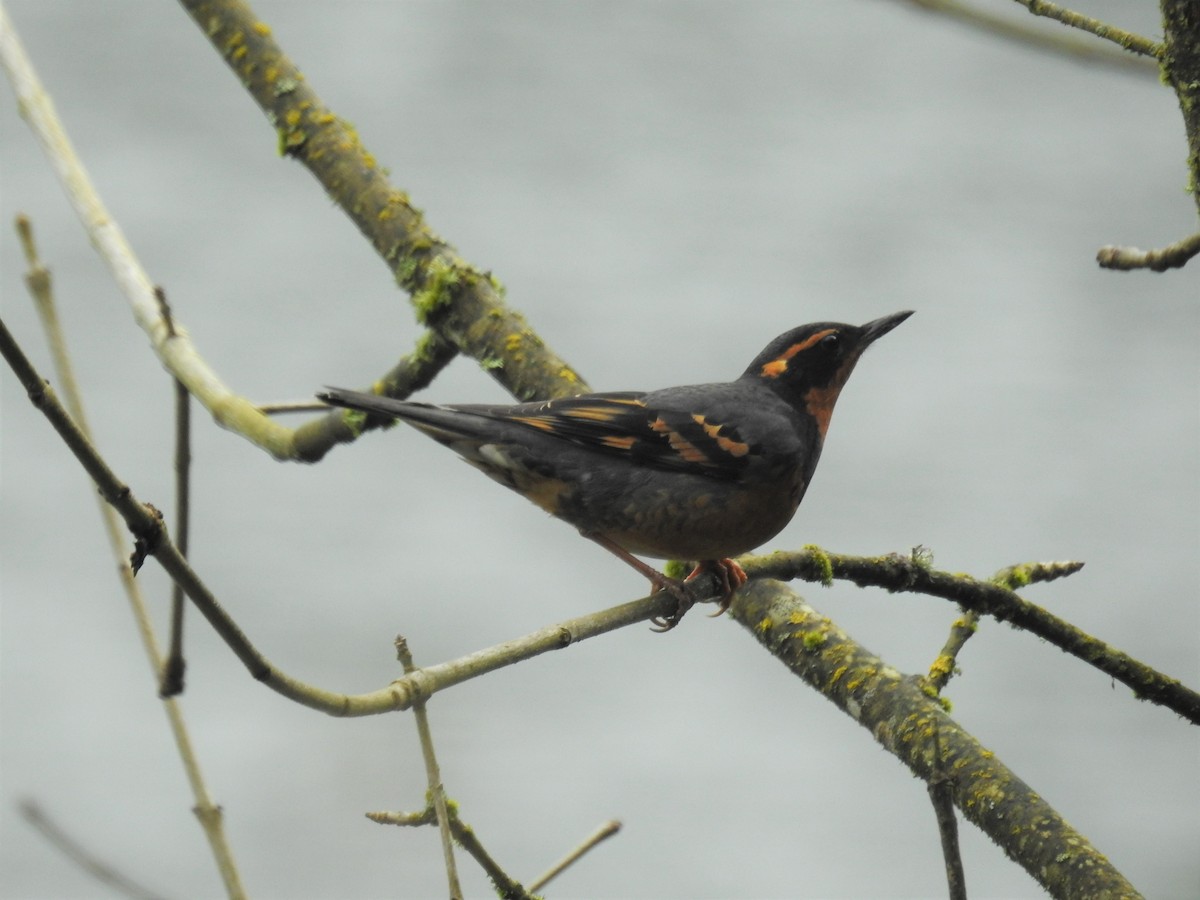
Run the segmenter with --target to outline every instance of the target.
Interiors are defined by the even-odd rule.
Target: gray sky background
[[[867,354],[842,398],[817,476],[796,520],[767,549],[818,545],[863,555],[930,547],[938,567],[985,576],[1016,561],[1085,559],[1082,573],[1026,596],[1193,687],[1200,683],[1197,265],[1168,275],[1103,273],[1093,259],[1103,243],[1161,246],[1196,229],[1177,104],[1157,80],[1074,63],[988,37],[898,3],[810,3],[574,3],[258,2],[255,8],[316,89],[465,257],[504,281],[510,302],[597,390],[640,389],[734,377],[774,335],[809,320],[865,321],[907,307],[917,314]],[[621,818],[626,829],[555,885],[556,897],[918,897],[944,892],[939,844],[923,786],[848,719],[794,680],[732,621],[694,615],[665,638],[635,627],[440,694],[430,707],[447,788],[497,858],[527,881],[605,819]],[[199,348],[228,384],[256,401],[306,397],[323,384],[366,386],[410,348],[419,328],[387,270],[299,164],[277,157],[275,134],[189,19],[173,3],[10,0],[6,5],[104,199]],[[193,562],[262,650],[288,673],[336,691],[370,691],[398,675],[390,640],[403,631],[421,663],[434,663],[645,593],[639,576],[410,430],[376,434],[312,467],[278,463],[197,415]],[[7,374],[0,376],[0,895],[15,898],[102,896],[19,819],[14,804],[32,797],[103,858],[171,898],[220,894],[83,474]],[[255,683],[198,619],[191,620],[185,710],[251,894],[264,898],[443,896],[436,835],[379,828],[363,811],[421,807],[425,781],[411,717],[340,722],[289,704]],[[1149,897],[1200,894],[1200,789],[1196,730],[1031,636],[987,621],[967,648],[950,691],[955,717],[1081,830]],[[171,508],[171,385],[71,213],[5,88],[0,91],[0,297],[6,323],[49,371],[10,224],[18,209],[35,220],[102,451],[142,499]],[[957,611],[938,599],[803,585],[812,603],[899,670],[925,672]],[[969,825],[962,830],[972,897],[1038,896],[1037,885]],[[502,401],[501,389],[471,362],[458,360],[425,396],[440,401]],[[1154,3],[1087,4],[1085,9],[1149,34],[1158,27]],[[140,577],[161,612],[168,584],[152,564]],[[484,879],[464,861],[468,894],[485,896]]]

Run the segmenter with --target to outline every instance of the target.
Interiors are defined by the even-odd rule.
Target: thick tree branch
[[[1163,73],[1177,95],[1187,136],[1188,152],[1189,190],[1200,212],[1200,13],[1194,0],[1161,0],[1165,49],[1162,59]]]
[[[465,262],[448,242],[433,231],[405,193],[391,186],[373,155],[367,151],[355,130],[328,109],[271,36],[271,31],[242,0],[179,0],[277,130],[280,151],[304,164],[393,270],[397,282],[410,293],[418,319],[434,328],[463,353],[474,358],[514,396],[522,400],[587,392],[587,384],[560,358],[552,352],[522,317],[504,303],[499,283],[489,274]]]
[[[864,649],[780,582],[757,580],[740,590],[730,612],[763,646],[803,680],[863,726],[887,750],[928,783],[940,770],[959,810],[1055,897],[1139,897],[1138,892],[1084,836],[1073,829],[1050,805],[945,713],[937,699],[928,695],[921,679],[904,675]],[[941,749],[940,765],[934,750]]]

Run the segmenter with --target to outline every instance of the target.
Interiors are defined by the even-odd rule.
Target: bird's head
[[[742,376],[763,382],[814,416],[823,436],[839,393],[866,348],[912,315],[912,311],[902,311],[859,326],[829,322],[816,323],[800,326],[777,337],[753,361]]]

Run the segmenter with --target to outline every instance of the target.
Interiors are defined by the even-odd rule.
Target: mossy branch
[[[272,37],[271,31],[242,0],[180,0],[182,4],[276,129],[280,151],[304,164],[388,264],[400,286],[410,293],[418,319],[431,327],[463,353],[475,359],[515,397],[522,400],[582,393],[589,389],[581,377],[546,346],[521,315],[504,304],[500,285],[492,275],[464,261],[450,244],[432,230],[406,193],[391,186],[373,154],[367,151],[356,131],[324,104]]]
[[[751,578],[795,578],[824,584],[830,571],[835,579],[849,581],[861,587],[880,587],[893,592],[916,592],[950,600],[965,608],[1029,631],[1132,688],[1138,697],[1169,708],[1194,723],[1200,724],[1200,694],[1020,597],[1011,587],[1062,577],[1079,570],[1083,563],[1046,563],[1012,567],[991,581],[980,581],[969,576],[934,570],[906,556],[859,557],[830,553],[812,547],[798,553],[783,552],[739,560]]]
[[[1065,31],[1030,25],[963,0],[907,0],[910,4],[926,11],[939,14],[965,24],[987,35],[1014,42],[1023,46],[1044,50],[1078,62],[1099,64],[1144,76],[1157,77],[1158,65],[1153,55],[1140,55],[1124,52],[1124,47],[1116,47]]]
[[[1164,39],[1160,56],[1163,80],[1175,91],[1182,117],[1188,145],[1187,164],[1189,192],[1200,213],[1200,17],[1195,0],[1161,0]],[[1161,272],[1182,267],[1200,253],[1200,233],[1190,235],[1161,248],[1145,250],[1130,246],[1104,246],[1097,252],[1097,261],[1101,267],[1123,271],[1141,269]]]
[[[943,778],[956,807],[1055,897],[1139,897],[1138,892],[1084,836],[1076,831],[1043,799],[944,712],[938,700],[928,694],[921,679],[901,674],[852,640],[836,624],[808,606],[783,583],[760,578],[740,590],[731,610],[735,619],[788,668],[870,732],[877,741],[927,783],[936,776]]]
[[[1163,52],[1163,45],[1141,35],[1118,28],[1098,19],[1078,13],[1047,0],[1016,0],[1016,2],[1027,8],[1032,14],[1049,18],[1076,29],[1090,33],[1103,40],[1109,41],[1130,52],[1159,59]]]
[[[376,382],[376,388],[398,398],[428,384],[460,350],[480,361],[480,365],[520,399],[578,393],[587,390],[586,382],[549,350],[521,316],[504,305],[496,280],[459,259],[451,246],[433,233],[404,194],[391,187],[352,131],[326,109],[243,3],[185,3],[204,22],[205,31],[247,83],[279,130],[283,151],[304,161],[387,261],[401,285],[411,292],[418,319],[431,327],[412,353]],[[207,363],[178,319],[172,328],[157,301],[153,282],[94,187],[4,10],[0,7],[0,57],[19,101],[18,107],[43,148],[94,246],[103,257],[160,360],[222,427],[238,433],[280,460],[318,461],[334,444],[354,439],[338,411],[294,429],[278,423],[253,402],[233,391]]]
[[[1189,175],[1188,188],[1200,212],[1200,15],[1195,0],[1161,0],[1165,50],[1162,57],[1162,68],[1165,79],[1175,91],[1180,107],[1188,142],[1187,162]],[[1196,238],[1191,238],[1192,253],[1196,252]]]

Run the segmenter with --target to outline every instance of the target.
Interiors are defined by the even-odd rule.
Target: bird
[[[726,611],[747,575],[733,557],[754,550],[778,534],[792,519],[812,479],[838,397],[865,348],[913,315],[909,309],[858,326],[823,321],[793,328],[772,340],[734,381],[670,387],[646,392],[603,392],[506,405],[437,405],[330,387],[316,395],[325,404],[366,414],[367,420],[399,419],[450,449],[490,477],[568,523],[647,577],[654,593],[667,590],[676,600],[675,612],[652,619],[656,631],[671,631],[697,599],[690,583],[709,573],[720,587],[718,615]],[[684,580],[670,578],[639,557],[693,561],[696,566]]]

